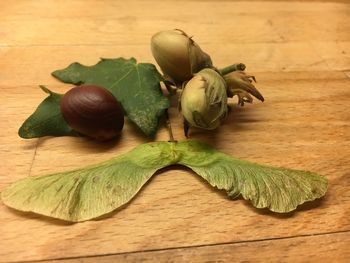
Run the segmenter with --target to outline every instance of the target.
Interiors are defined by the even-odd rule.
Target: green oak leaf
[[[23,179],[5,188],[1,196],[4,203],[9,206],[22,211],[29,211],[69,221],[77,222],[95,218],[114,210],[132,199],[140,189],[158,169],[174,164],[180,164],[188,167],[208,181],[211,185],[221,189],[225,189],[232,198],[242,195],[244,199],[250,200],[256,208],[267,208],[276,212],[288,212],[294,210],[299,204],[322,197],[327,191],[327,180],[323,177],[311,172],[271,167],[240,160],[219,152],[204,143],[193,141],[185,141],[183,142],[156,142],[140,145],[130,152],[105,162],[78,170],[38,177],[31,177]]]
[[[170,106],[170,102],[163,94],[160,88],[160,82],[162,78],[154,65],[147,63],[138,63],[134,58],[128,59],[121,58],[113,59],[106,59],[102,58],[96,65],[90,66],[85,66],[79,63],[73,63],[66,68],[61,70],[54,71],[52,75],[58,79],[66,83],[70,83],[78,85],[86,83],[102,86],[112,92],[112,93],[122,105],[129,119],[133,122],[148,136],[154,136],[158,127],[159,118],[163,115],[165,110]]]
[[[23,123],[18,132],[19,136],[26,139],[31,138],[35,138],[45,136],[56,136],[73,135],[77,135],[68,125],[64,119],[60,109],[60,101],[63,95],[61,94],[55,93],[43,86],[39,87],[46,93],[50,95],[41,102],[33,114]]]

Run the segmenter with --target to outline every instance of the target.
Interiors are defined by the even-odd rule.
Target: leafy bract
[[[2,198],[5,204],[16,209],[33,212],[69,221],[83,221],[98,217],[114,210],[130,200],[157,170],[172,164],[180,164],[188,167],[201,176],[213,186],[227,191],[229,196],[234,197],[242,195],[244,199],[250,200],[256,208],[267,208],[276,212],[288,212],[294,210],[299,204],[316,199],[324,195],[327,189],[327,180],[322,176],[308,172],[260,165],[234,158],[219,152],[204,143],[193,141],[185,141],[183,142],[155,142],[141,145],[130,152],[100,164],[78,170],[39,177],[31,177],[23,179],[11,185],[2,192]]]
[[[159,119],[170,105],[169,101],[162,93],[160,87],[161,76],[153,64],[145,63],[137,63],[134,58],[128,59],[121,58],[113,59],[106,59],[102,58],[96,65],[90,66],[85,66],[79,63],[73,63],[66,68],[61,70],[54,71],[52,75],[64,82],[78,85],[83,84],[94,84],[104,87],[110,91],[122,105],[129,119],[133,122],[148,136],[154,136],[157,130]]]
[[[31,138],[35,138],[45,136],[57,136],[72,135],[76,134],[68,125],[64,119],[60,109],[60,102],[63,95],[53,92],[43,86],[39,86],[43,91],[49,94],[49,96],[41,102],[33,114],[23,123],[18,132],[19,136],[26,139]]]

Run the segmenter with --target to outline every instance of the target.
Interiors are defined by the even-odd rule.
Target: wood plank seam
[[[346,70],[344,71],[342,71],[346,77],[350,79],[350,71]]]
[[[32,159],[29,170],[28,175],[29,176],[31,176],[32,168],[35,161],[35,159],[37,152],[38,147],[40,138],[38,139],[37,139],[36,143],[35,148]]]
[[[309,237],[326,236],[336,234],[350,233],[350,229],[347,230],[327,232],[314,234],[297,235],[284,237],[267,238],[250,240],[245,240],[233,242],[225,242],[209,244],[198,245],[190,246],[183,246],[163,248],[157,249],[139,250],[127,252],[115,253],[111,253],[91,255],[84,256],[70,257],[63,257],[47,259],[40,260],[20,261],[13,261],[13,263],[26,262],[46,262],[49,260],[68,260],[72,259],[72,260],[81,258],[85,258],[104,257],[122,255],[127,255],[141,253],[148,253],[166,251],[170,251],[180,249],[187,249],[200,248],[220,246],[226,245],[241,244],[253,243],[269,241],[287,240],[299,238]]]

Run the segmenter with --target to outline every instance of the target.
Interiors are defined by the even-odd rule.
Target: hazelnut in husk
[[[195,72],[196,73],[202,69],[208,67],[212,67],[212,61],[209,55],[203,51],[196,42],[183,31],[179,29],[173,30],[161,31],[152,36],[151,42],[151,48],[152,54],[165,75],[171,79],[174,83],[179,84],[191,78]]]
[[[61,111],[65,120],[71,128],[82,134],[97,139],[95,140],[104,141],[109,140],[119,135],[124,125],[124,113],[121,105],[113,95],[113,94],[106,89],[102,87],[94,85],[81,85],[69,90],[63,97],[61,101]]]
[[[181,111],[185,120],[185,134],[187,137],[188,127],[195,127],[210,130],[216,129],[227,114],[227,101],[226,84],[222,76],[212,69],[206,68],[195,74],[191,80],[187,82],[183,89],[180,100]]]

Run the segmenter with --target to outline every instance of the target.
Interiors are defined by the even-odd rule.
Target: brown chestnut
[[[65,120],[72,129],[82,134],[96,139],[100,141],[110,140],[120,134],[124,124],[124,116],[122,107],[113,94],[106,89],[102,87],[94,85],[82,85],[73,88],[66,93],[63,97],[60,104],[62,114]]]

